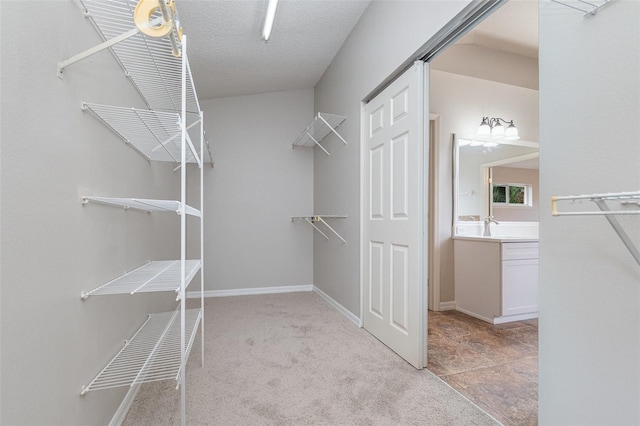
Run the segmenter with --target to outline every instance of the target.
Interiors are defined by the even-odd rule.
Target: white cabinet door
[[[530,313],[538,311],[538,259],[526,259],[522,260],[510,260],[502,262],[502,316]]]

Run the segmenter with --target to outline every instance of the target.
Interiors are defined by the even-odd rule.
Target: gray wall
[[[56,75],[57,62],[99,43],[100,39],[74,1],[7,2],[3,0],[1,22],[1,164],[1,269],[2,295],[0,299],[2,332],[1,353],[1,424],[107,424],[127,392],[126,388],[92,392],[81,398],[80,392],[121,347],[123,343],[143,322],[147,313],[172,309],[175,304],[171,295],[106,296],[80,300],[81,291],[90,290],[151,259],[179,258],[179,218],[80,203],[82,194],[119,197],[176,198],[179,193],[179,175],[172,172],[172,166],[151,164],[122,142],[94,118],[79,109],[82,101],[128,106],[143,106],[135,91],[109,53],[104,52],[68,68],[62,81]]]
[[[470,2],[465,1],[373,1],[367,9],[315,88],[315,110],[349,116],[347,120],[338,130],[349,143],[346,147],[334,137],[328,138],[327,143],[331,157],[316,149],[314,163],[314,211],[329,214],[348,214],[348,219],[335,221],[335,227],[347,241],[346,246],[335,240],[327,241],[316,235],[314,241],[314,284],[354,314],[360,316],[360,122],[361,100],[425,43],[454,16]]]
[[[205,118],[205,127],[209,141],[213,147],[216,165],[205,170],[205,208],[207,219],[205,230],[205,255],[206,291],[313,284],[313,230],[308,224],[290,221],[290,216],[301,216],[313,214],[313,153],[310,149],[300,148],[292,149],[292,144],[300,133],[310,124],[313,117],[313,90],[309,89],[209,100],[201,103]]]
[[[594,17],[584,18],[581,13],[553,3],[541,3],[540,20],[540,111],[541,151],[540,162],[541,184],[540,263],[540,425],[640,424],[640,269],[611,228],[604,217],[552,217],[549,213],[551,195],[587,194],[608,192],[637,191],[640,187],[640,40],[640,2],[621,0],[606,7]],[[640,217],[620,218],[637,247],[640,243]],[[590,202],[575,207],[587,210],[595,208]]]

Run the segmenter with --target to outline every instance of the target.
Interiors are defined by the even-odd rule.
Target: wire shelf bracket
[[[604,7],[614,2],[616,0],[588,0],[590,1],[582,0],[550,0],[556,3],[565,6],[569,8],[583,12],[585,17],[590,16],[594,16]]]
[[[83,386],[80,394],[84,396],[87,392],[124,386],[133,386],[138,384],[170,379],[178,381],[183,373],[181,358],[181,343],[180,310],[175,311],[149,315],[147,319],[130,340],[125,341],[125,345],[97,376],[88,385]],[[185,326],[188,339],[184,358],[188,358],[197,330],[202,318],[202,309],[187,309],[185,313]]]
[[[640,210],[611,210],[607,202],[610,201],[619,201],[623,206],[633,204],[640,205],[640,191],[635,192],[629,192],[598,194],[571,196],[552,196],[551,203],[552,216],[605,216],[605,217],[638,264],[640,265],[640,252],[618,220],[616,216],[640,216]],[[557,203],[560,201],[569,201],[574,202],[577,200],[586,200],[594,202],[601,211],[572,211],[562,212],[558,211]]]
[[[309,147],[318,146],[328,157],[330,154],[328,150],[320,143],[325,137],[331,133],[334,133],[346,146],[347,144],[346,140],[335,130],[346,120],[347,117],[338,115],[323,113],[319,112],[311,123],[297,138],[292,145],[293,148],[298,147]]]
[[[344,219],[348,217],[345,215],[314,215],[312,216],[292,216],[291,219],[292,222],[299,221],[305,222],[310,225],[326,239],[329,240],[329,236],[318,227],[315,223],[320,223],[322,224],[345,244],[347,243],[345,239],[332,227],[324,219]]]
[[[90,291],[81,293],[81,299],[85,300],[90,296],[125,294],[133,294],[145,292],[151,292],[174,291],[177,295],[176,301],[181,299],[181,281],[180,277],[181,271],[181,260],[172,260],[170,261],[151,261],[140,267],[126,273],[121,276],[102,285]],[[201,260],[186,260],[185,265],[186,274],[185,281],[185,291],[201,267]]]
[[[200,211],[179,201],[167,200],[140,199],[130,198],[114,198],[87,196],[83,196],[82,199],[83,204],[93,203],[138,210],[149,212],[174,212],[180,215],[184,214],[201,217]]]

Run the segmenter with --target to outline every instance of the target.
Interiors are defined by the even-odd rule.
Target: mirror
[[[458,137],[454,135],[453,152],[454,163],[453,212],[454,236],[458,233],[456,224],[463,222],[482,222],[487,216],[494,216],[498,221],[517,222],[538,222],[538,195],[539,171],[538,162],[539,152],[537,143],[520,141],[500,144],[494,147],[486,147],[470,138]]]

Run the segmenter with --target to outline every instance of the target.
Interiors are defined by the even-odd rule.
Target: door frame
[[[428,224],[427,235],[428,280],[427,285],[427,290],[428,294],[427,305],[428,309],[434,311],[440,311],[440,248],[437,243],[440,229],[440,211],[436,208],[431,208],[426,211]],[[428,156],[429,166],[428,175],[428,179],[425,185],[426,196],[428,199],[428,207],[438,206],[440,183],[440,114],[429,113],[428,136]]]

